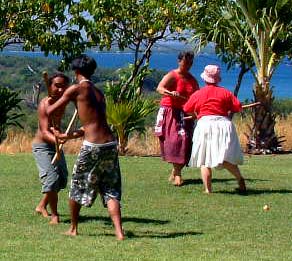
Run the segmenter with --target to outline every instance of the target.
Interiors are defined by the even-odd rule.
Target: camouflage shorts
[[[82,205],[88,207],[92,206],[99,192],[103,201],[104,206],[106,206],[109,199],[115,199],[119,201],[121,200],[121,178],[116,141],[104,144],[89,144],[85,142],[82,146],[74,167],[71,183],[71,189],[69,197],[73,200]]]

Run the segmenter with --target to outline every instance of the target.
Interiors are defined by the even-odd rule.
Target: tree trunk
[[[118,135],[119,144],[118,149],[120,155],[126,155],[127,151],[127,145],[128,137],[125,135],[121,133],[119,134],[121,135]]]
[[[238,96],[238,94],[242,81],[244,74],[248,72],[249,70],[249,69],[244,62],[241,62],[240,66],[240,70],[239,74],[237,78],[237,82],[233,92],[236,97]]]
[[[262,104],[253,108],[253,126],[251,127],[249,126],[250,133],[245,135],[247,136],[248,140],[246,152],[253,154],[263,154],[278,153],[282,151],[281,145],[280,145],[282,141],[280,141],[275,132],[276,116],[273,110],[273,106],[272,106],[274,98],[272,89],[270,88],[269,83],[265,83],[265,86],[263,86],[256,84],[253,92],[255,101]]]

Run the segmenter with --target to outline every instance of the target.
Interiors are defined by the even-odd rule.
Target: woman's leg
[[[170,178],[170,180],[172,180],[174,185],[177,186],[181,186],[183,183],[183,179],[181,177],[181,171],[184,166],[183,164],[179,164],[173,163],[173,167],[172,172]]]
[[[211,193],[212,191],[212,172],[211,168],[205,167],[206,166],[201,166],[201,175],[203,183],[205,188],[205,192],[207,193]]]
[[[224,168],[226,168],[236,179],[238,183],[239,187],[239,191],[242,192],[246,192],[246,188],[245,181],[237,165],[232,164],[226,161],[224,161],[223,164]]]

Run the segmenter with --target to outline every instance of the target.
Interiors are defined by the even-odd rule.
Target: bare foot
[[[123,235],[119,236],[116,236],[117,240],[120,241],[124,240],[125,238],[125,236]]]
[[[182,186],[183,184],[183,179],[181,178],[182,177],[177,175],[173,178],[175,178],[173,184],[176,186]]]
[[[168,181],[170,182],[174,182],[175,178],[175,177],[172,173],[169,177]]]
[[[118,233],[116,231],[116,239],[120,241],[124,240],[125,239],[124,232]]]
[[[240,193],[246,193],[246,187],[244,178],[241,178],[238,182],[239,187],[238,190]]]
[[[54,225],[59,224],[60,220],[59,221],[59,216],[57,215],[52,215],[51,217],[51,221],[49,223],[50,225]]]
[[[48,218],[49,216],[49,214],[46,208],[36,207],[36,210],[35,208],[36,213],[42,215],[44,218]]]
[[[64,235],[71,236],[77,236],[78,234],[76,229],[74,229],[70,228],[69,230],[64,233]]]

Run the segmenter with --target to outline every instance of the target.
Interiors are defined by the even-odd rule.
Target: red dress
[[[187,115],[183,112],[183,107],[187,100],[199,87],[197,81],[192,77],[185,79],[181,78],[177,72],[173,70],[169,73],[172,73],[176,82],[173,88],[168,91],[177,91],[182,96],[187,99],[180,99],[169,96],[164,96],[161,100],[155,128],[155,135],[159,137],[160,142],[161,154],[162,159],[170,163],[182,164],[183,165],[188,163],[191,151],[193,127],[194,123],[192,120],[183,120],[183,117]]]

